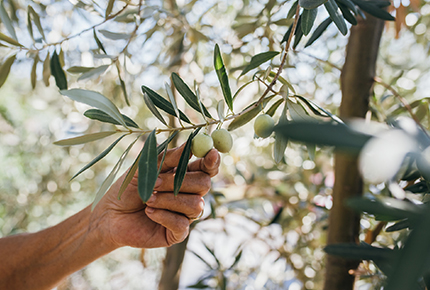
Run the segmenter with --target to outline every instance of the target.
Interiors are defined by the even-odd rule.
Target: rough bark
[[[347,47],[345,63],[342,70],[341,79],[342,102],[340,108],[340,117],[344,120],[355,118],[364,118],[369,108],[369,98],[371,94],[380,40],[384,22],[368,15],[366,20],[359,20],[358,25],[352,27]],[[333,190],[333,206],[330,212],[327,244],[346,243],[357,243],[360,225],[360,215],[345,207],[345,200],[362,195],[363,189],[363,183],[358,171],[357,158],[346,154],[336,153],[335,158],[335,182]],[[346,290],[353,289],[355,277],[351,274],[351,270],[356,269],[359,263],[358,261],[345,260],[338,257],[328,255],[326,262],[326,274],[324,290]]]

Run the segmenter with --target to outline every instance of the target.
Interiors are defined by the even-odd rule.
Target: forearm
[[[0,239],[0,289],[33,289],[51,289],[64,278],[100,257],[110,252],[114,249],[106,243],[100,235],[97,226],[98,222],[93,220],[91,216],[91,209],[88,207],[85,209],[55,226],[37,233],[17,235]]]

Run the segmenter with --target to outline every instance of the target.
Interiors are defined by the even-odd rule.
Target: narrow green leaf
[[[105,18],[107,19],[110,15],[112,11],[114,4],[115,0],[109,0],[105,13]]]
[[[177,90],[187,103],[189,105],[195,110],[200,113],[200,106],[198,102],[197,97],[191,90],[185,82],[180,78],[178,74],[174,73],[172,73],[171,77],[174,85]],[[203,107],[205,115],[209,118],[213,118],[212,117],[205,107],[201,104]]]
[[[167,113],[173,116],[175,116],[175,112],[170,102],[169,102],[157,93],[149,88],[145,86],[141,86],[142,90],[145,95],[145,92],[154,105]],[[180,118],[184,121],[190,124],[191,124],[191,122],[186,115],[179,110]]]
[[[45,84],[46,87],[49,87],[50,84],[49,79],[51,75],[50,62],[50,56],[49,52],[48,52],[43,64],[43,80]]]
[[[175,138],[178,133],[178,131],[174,131],[169,137],[169,138],[164,141],[163,142],[163,143],[157,146],[157,155],[158,155],[166,148],[167,148],[171,141]]]
[[[0,3],[0,18],[7,30],[10,35],[14,40],[18,41],[15,30],[12,24],[12,22],[4,6],[4,1],[2,0]]]
[[[351,0],[356,4],[364,11],[376,17],[381,19],[390,21],[394,21],[395,19],[392,15],[385,10],[380,8],[374,4],[367,1],[357,0]]]
[[[252,79],[253,80],[249,81],[240,87],[235,93],[232,99],[235,100],[239,93],[250,84],[254,82],[256,80]]]
[[[268,51],[256,55],[252,57],[250,63],[246,66],[242,72],[239,77],[245,74],[251,70],[258,67],[262,64],[272,59],[277,55],[280,53],[276,51]]]
[[[100,154],[86,165],[77,173],[69,180],[72,180],[78,176],[83,172],[95,164],[107,155],[118,143],[126,134],[124,134],[115,141],[107,148]]]
[[[310,121],[315,121],[315,119],[309,116],[305,109],[299,103],[295,103],[288,99],[287,102],[288,107],[289,109],[290,115],[293,121],[297,122],[298,121],[307,121],[312,122]]]
[[[378,220],[391,221],[396,221],[408,218],[412,220],[416,220],[419,219],[423,212],[425,206],[416,205],[412,203],[392,198],[385,197],[383,198],[370,200],[370,199],[361,197],[357,198],[352,198],[346,201],[347,206],[353,209],[361,212],[365,212],[374,215]]]
[[[215,45],[214,54],[214,65],[222,90],[226,103],[231,111],[233,112],[233,100],[229,83],[228,77],[218,44]]]
[[[99,32],[105,37],[114,40],[127,40],[131,37],[130,36],[129,34],[121,33],[112,32],[107,30],[99,30]]]
[[[88,90],[78,89],[72,89],[70,90],[63,90],[59,92],[63,95],[66,96],[75,101],[80,102],[99,109],[103,111],[114,119],[123,126],[127,129],[127,125],[118,109],[111,101],[101,94],[97,92]]]
[[[93,68],[86,72],[81,75],[78,79],[78,81],[90,78],[97,77],[105,72],[110,66],[111,65],[101,65],[101,66]]]
[[[336,1],[344,5],[350,9],[348,10],[354,11],[352,12],[356,15],[358,15],[358,10],[355,4],[350,0],[338,0]]]
[[[391,260],[395,258],[396,253],[394,250],[387,248],[383,248],[375,247],[368,245],[363,245],[344,243],[339,244],[335,244],[329,245],[324,248],[324,251],[329,254],[339,256],[347,259],[360,260],[378,260],[376,261],[385,260]]]
[[[314,23],[317,16],[318,9],[316,8],[312,9],[304,9],[304,10],[302,14],[302,23],[301,25],[302,31],[304,35],[308,35]]]
[[[356,132],[343,125],[326,123],[308,122],[290,122],[290,123],[275,125],[275,133],[278,132],[288,138],[305,143],[314,143],[318,145],[335,146],[336,149],[346,151],[353,153],[358,153],[364,145],[372,136]]]
[[[188,164],[190,157],[192,140],[197,134],[200,130],[202,128],[197,128],[194,132],[190,134],[184,148],[179,161],[178,164],[174,178],[174,195],[176,196],[179,192],[186,174]]]
[[[29,5],[28,8],[28,12],[30,13],[35,24],[38,29],[39,32],[43,39],[43,40],[47,41],[46,40],[45,34],[43,28],[41,24],[40,18],[36,11],[34,10],[32,6]]]
[[[293,18],[296,13],[297,7],[297,6],[299,3],[299,1],[295,1],[291,7],[288,13],[287,12],[287,16],[286,19],[289,20]]]
[[[111,171],[107,178],[105,179],[97,193],[94,200],[92,204],[91,210],[95,210],[94,209],[98,203],[100,201],[114,181],[117,174],[126,158],[127,155],[138,139],[138,138],[133,142],[132,142],[122,154],[114,167]]]
[[[298,20],[296,29],[294,35],[295,36],[294,39],[293,45],[293,49],[297,49],[296,48],[303,36],[302,27],[302,15],[300,15]]]
[[[414,230],[410,232],[403,248],[400,253],[399,258],[394,265],[392,271],[388,275],[388,281],[384,289],[391,290],[415,289],[413,287],[428,268],[430,256],[430,251],[428,246],[430,243],[430,233],[429,229],[430,219],[430,210],[428,205],[426,205],[423,213],[420,218],[420,221],[414,226]]]
[[[338,3],[338,5],[341,11],[343,16],[349,23],[353,25],[357,25],[357,19],[355,17],[348,8],[348,7],[341,3]]]
[[[291,83],[286,80],[286,79],[281,76],[278,76],[279,83],[280,81],[281,83],[289,88],[289,90],[295,94],[296,94],[296,92],[294,88]],[[274,78],[276,74],[276,73],[272,71],[273,72],[270,72],[269,76],[272,78]]]
[[[98,140],[112,135],[118,132],[114,131],[102,131],[104,132],[99,132],[95,133],[87,134],[80,136],[67,139],[60,140],[53,143],[53,144],[61,146],[71,146],[75,145],[82,144]]]
[[[118,76],[120,83],[121,89],[123,93],[125,101],[128,106],[130,106],[130,104],[127,91],[126,84],[124,80],[122,78],[119,69],[118,71]]]
[[[141,156],[141,152],[140,152],[127,173],[124,179],[118,192],[118,194],[117,199],[120,200],[123,193],[131,181],[134,176],[134,175],[138,168],[139,160]],[[140,138],[141,134],[137,137]]]
[[[322,34],[328,27],[332,22],[332,19],[329,17],[323,21],[316,29],[305,45],[305,47],[307,47],[309,46],[319,38]]]
[[[208,269],[213,269],[213,268],[209,263],[208,261],[207,261],[194,251],[192,250],[188,250],[198,258],[205,264],[210,268]]]
[[[32,24],[30,11],[27,11],[27,28],[30,35],[30,36],[33,40],[34,42],[34,37],[33,28]]]
[[[33,64],[30,75],[31,77],[31,81],[32,89],[34,89],[36,85],[37,75],[37,65],[40,59],[38,54],[37,53],[34,59]]]
[[[178,111],[176,100],[170,87],[166,82],[165,84],[165,88],[169,99],[172,106],[174,110],[175,114],[175,115],[178,119],[180,115],[179,113],[179,109]]]
[[[224,100],[222,100],[218,102],[217,106],[217,110],[218,116],[220,121],[223,122],[225,118],[225,104]]]
[[[98,109],[90,109],[84,112],[84,116],[85,116],[91,119],[96,120],[103,122],[110,123],[116,125],[120,125],[120,123],[105,112]],[[136,128],[140,128],[139,127],[136,122],[135,122],[129,117],[123,114],[122,115],[122,116],[125,122],[128,127]]]
[[[274,103],[266,112],[266,114],[270,115],[272,118],[278,108],[284,101],[284,99],[280,99]]]
[[[149,199],[153,192],[156,181],[158,176],[157,172],[158,170],[157,166],[158,160],[156,138],[156,130],[154,129],[149,135],[142,149],[138,167],[138,189],[139,195],[142,201],[145,202]]]
[[[2,87],[6,80],[10,72],[11,67],[13,64],[16,58],[16,55],[14,54],[5,60],[3,64],[0,67],[0,87]]]
[[[22,47],[23,45],[19,43],[19,42],[12,38],[2,33],[0,33],[0,40],[4,41],[15,46],[19,46]]]
[[[65,74],[62,68],[58,54],[54,50],[50,63],[51,74],[54,76],[56,83],[57,87],[61,90],[67,90],[67,79]]]
[[[67,72],[74,74],[85,73],[90,71],[95,68],[93,67],[76,66],[73,66],[69,68],[68,67]]]
[[[148,108],[153,114],[157,119],[165,125],[168,126],[166,122],[155,106],[152,101],[148,96],[147,93],[143,93],[143,95],[144,101]]]
[[[263,107],[261,104],[247,112],[242,114],[234,119],[229,125],[228,127],[228,131],[232,131],[244,125],[249,122],[253,119],[260,113],[263,108]]]
[[[98,48],[104,52],[104,54],[108,54],[107,53],[102,43],[98,37],[95,29],[93,29],[93,36],[97,44]]]
[[[346,35],[348,31],[345,21],[335,0],[328,0],[324,5],[330,17],[343,35]]]
[[[323,4],[328,1],[326,0],[299,0],[299,3],[302,8],[307,9],[314,9]]]
[[[288,144],[288,138],[286,138],[281,134],[278,133],[280,132],[275,132],[274,154],[274,159],[277,164],[279,164],[282,160],[284,158],[284,154]],[[287,117],[287,113],[288,107],[286,103],[285,104],[278,124],[281,123],[288,122]]]
[[[297,95],[294,96],[298,98],[301,100],[313,111],[318,115],[325,116],[320,113],[318,113],[314,107],[318,108],[320,110],[336,122],[340,124],[344,124],[344,123],[340,118],[318,105],[312,101],[301,96]]]
[[[386,232],[392,232],[397,231],[408,228],[411,228],[411,224],[409,220],[407,219],[400,221],[385,229]]]

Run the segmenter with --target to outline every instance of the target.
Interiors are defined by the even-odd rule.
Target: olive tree
[[[214,1],[122,1],[25,3],[9,0],[0,4],[1,29],[0,34],[1,51],[4,57],[0,70],[0,87],[5,84],[9,75],[18,70],[27,70],[32,89],[43,85],[56,90],[66,103],[79,102],[84,116],[92,121],[88,132],[59,139],[53,144],[67,147],[114,139],[109,145],[93,156],[85,166],[72,173],[71,180],[78,178],[106,158],[120,144],[126,144],[94,196],[93,207],[101,199],[131,154],[135,156],[117,198],[138,169],[139,175],[139,195],[144,203],[151,196],[158,173],[157,157],[180,140],[186,145],[175,175],[174,192],[179,192],[191,153],[200,158],[213,146],[227,155],[233,145],[231,134],[251,134],[250,138],[270,145],[263,154],[274,154],[270,170],[278,171],[288,165],[288,150],[301,151],[314,165],[321,156],[331,156],[329,146],[335,150],[335,181],[333,189],[333,206],[322,206],[317,219],[323,223],[328,213],[327,260],[312,261],[312,252],[305,260],[307,242],[317,240],[310,229],[302,230],[297,253],[286,245],[275,248],[278,255],[293,266],[296,277],[307,290],[323,283],[315,278],[320,267],[326,268],[325,289],[351,289],[359,276],[361,261],[371,261],[376,267],[366,269],[378,277],[377,283],[386,283],[386,289],[425,288],[428,257],[425,200],[420,200],[428,190],[426,179],[428,168],[425,150],[429,144],[427,129],[421,122],[430,120],[427,98],[420,98],[409,104],[405,97],[411,92],[400,92],[377,76],[377,58],[384,22],[395,19],[386,9],[391,2],[354,0],[252,1]],[[324,42],[345,40],[351,26],[344,64],[339,78],[342,100],[339,108],[320,105],[309,91],[318,92],[305,87],[310,84],[293,78],[295,73],[300,74],[301,57],[308,57],[336,71],[337,65],[306,53],[315,46],[326,48]],[[316,220],[317,214],[304,214],[298,202],[288,194],[288,180],[283,181],[286,188],[279,185],[272,199],[280,204],[269,221],[257,223],[262,227],[277,223],[283,226],[282,236],[287,240],[289,215],[307,225]],[[215,267],[193,251],[211,270],[191,287],[229,289],[229,279],[243,258],[244,249],[239,245],[230,264],[225,265],[217,259],[214,249],[206,248],[216,261]],[[176,289],[187,242],[168,248],[159,289]],[[385,223],[399,220],[386,231],[403,230],[391,243],[372,245]],[[363,217],[377,224],[371,237],[360,242],[360,214],[363,210],[368,216]],[[204,219],[217,218],[216,208],[222,204],[222,193],[214,191],[209,199],[213,214]],[[379,191],[368,198],[362,191],[377,183]],[[399,6],[396,24],[405,21],[405,7]],[[356,117],[378,122],[381,126],[350,120]],[[412,119],[395,119],[406,111]],[[307,202],[317,209],[315,200],[302,197]],[[258,178],[254,176],[245,181],[252,186]],[[392,151],[384,152],[385,146],[394,142]],[[135,150],[141,139],[145,140],[141,150]],[[374,91],[375,80],[384,90]],[[243,129],[253,123],[254,132]],[[295,176],[306,178],[305,174],[296,172]],[[296,184],[303,184],[303,180],[295,179]],[[400,103],[400,108],[391,110]]]

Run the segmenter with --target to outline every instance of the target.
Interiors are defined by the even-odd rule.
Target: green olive
[[[192,141],[192,145],[191,149],[194,156],[201,158],[205,156],[213,147],[213,142],[212,137],[205,133],[200,133],[195,136]]]
[[[223,129],[216,129],[211,135],[212,138],[214,143],[214,147],[220,152],[222,153],[226,153],[230,151],[233,145],[233,140],[231,135],[227,130]]]
[[[263,114],[258,116],[255,120],[254,125],[254,131],[257,136],[262,138],[266,138],[270,136],[272,134],[274,127],[275,123],[273,119],[270,115],[266,114]]]

